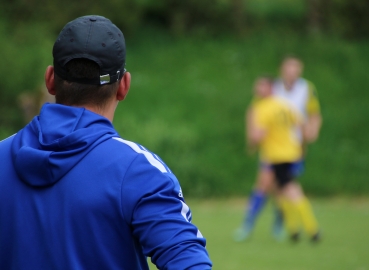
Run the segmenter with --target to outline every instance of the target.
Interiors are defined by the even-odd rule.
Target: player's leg
[[[273,213],[274,217],[272,227],[272,233],[274,238],[279,241],[283,240],[285,236],[284,223],[284,216],[283,211],[279,202],[278,201],[278,196],[276,193],[275,195],[277,199],[274,201],[273,206]]]
[[[283,240],[285,236],[284,225],[284,221],[283,212],[279,203],[278,202],[274,204],[274,210],[273,231],[273,236],[278,240]],[[298,177],[303,173],[304,169],[304,160],[300,160],[300,161],[293,163],[291,167],[291,170],[293,178],[297,178]],[[276,191],[276,195],[278,198],[278,191]]]
[[[302,225],[300,213],[296,203],[298,199],[298,194],[297,196],[298,191],[294,185],[295,184],[291,180],[281,186],[281,194],[279,198],[279,202],[284,215],[284,220],[285,226],[291,239],[295,241],[299,240],[300,230]]]
[[[297,227],[301,224],[306,232],[310,237],[314,241],[318,241],[320,236],[318,224],[309,201],[304,195],[301,186],[297,182],[293,181],[286,185],[283,189],[283,200],[282,204],[284,204],[283,208],[285,212],[286,216],[286,226],[292,238],[298,233]],[[287,216],[294,210],[294,217]]]
[[[318,223],[311,206],[310,202],[306,196],[305,197],[302,190],[300,186],[301,193],[299,194],[301,195],[296,201],[296,207],[300,215],[304,229],[309,236],[310,236],[311,240],[316,241],[320,240],[319,228]],[[296,183],[294,184],[298,185],[300,184]]]
[[[293,180],[291,172],[291,163],[284,163],[280,164],[273,164],[273,169],[279,189],[278,194],[278,203],[282,210],[284,219],[285,226],[289,234],[293,240],[298,240],[301,224],[300,216],[297,208],[295,204],[293,199],[297,190],[293,186]]]
[[[281,196],[278,201],[281,208],[283,212],[284,220],[284,224],[292,240],[298,240],[301,226],[300,217],[297,209],[293,203],[288,199],[287,200],[286,196]]]
[[[274,177],[273,173],[269,165],[264,164],[260,166],[255,187],[248,200],[248,205],[242,227],[237,230],[233,238],[237,241],[241,241],[246,239],[250,234],[253,230],[255,225],[256,220],[264,206],[267,199],[267,195],[272,188]]]

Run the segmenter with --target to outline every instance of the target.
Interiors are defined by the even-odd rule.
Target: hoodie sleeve
[[[183,269],[200,270],[211,269],[212,264],[205,248],[206,241],[196,226],[191,223],[192,218],[190,209],[185,203],[179,183],[176,178],[159,158],[155,155],[148,152],[143,154],[139,154],[132,163],[124,178],[122,188],[122,209],[124,217],[131,226],[133,234],[139,241],[143,249],[145,256],[151,257],[152,262],[160,269]]]

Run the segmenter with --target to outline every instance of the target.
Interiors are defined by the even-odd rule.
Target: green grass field
[[[272,209],[270,204],[261,215],[255,231],[251,239],[247,242],[237,243],[232,240],[232,233],[239,225],[242,219],[245,203],[245,199],[199,200],[187,200],[193,212],[193,223],[197,225],[207,240],[207,248],[214,264],[213,269],[231,270],[236,269],[281,269],[285,270],[292,269],[355,269],[359,270],[369,269],[369,199],[333,198],[335,199],[313,199],[312,203],[323,232],[323,241],[318,244],[311,244],[306,238],[296,245],[287,241],[277,242],[273,239],[271,233]],[[152,264],[150,269],[157,269]]]

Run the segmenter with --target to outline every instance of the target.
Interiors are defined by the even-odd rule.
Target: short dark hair
[[[263,74],[259,76],[258,75],[257,80],[264,80],[268,82],[269,84],[273,85],[274,81],[274,77],[268,74]]]
[[[288,54],[284,56],[281,62],[282,63],[283,63],[290,60],[294,60],[299,62],[302,63],[302,62],[301,58],[296,55],[292,54]]]
[[[119,82],[111,83],[113,84],[97,85],[92,85],[66,81],[61,78],[54,72],[55,80],[55,95],[56,103],[65,105],[74,106],[92,105],[100,108],[104,108],[108,100],[116,94]],[[79,58],[77,59],[73,59],[66,64],[67,71],[73,78],[95,78],[99,76],[99,65],[93,61],[88,59]]]

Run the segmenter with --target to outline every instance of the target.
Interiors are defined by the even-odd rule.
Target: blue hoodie
[[[205,247],[205,240],[199,231],[191,222],[191,213],[183,198],[182,192],[177,179],[159,157],[138,144],[121,139],[110,122],[106,118],[85,109],[53,104],[45,104],[37,117],[15,135],[0,142],[0,269],[130,269],[149,269],[145,257],[151,257],[152,262],[160,269],[211,269],[211,262]]]

